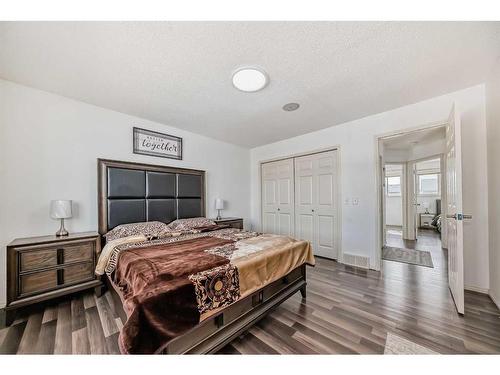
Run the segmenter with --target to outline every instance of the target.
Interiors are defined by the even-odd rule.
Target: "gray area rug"
[[[395,355],[408,355],[417,354],[415,355],[424,354],[440,354],[438,353],[418,344],[396,335],[387,332],[387,337],[384,352],[384,354]]]
[[[425,251],[385,246],[382,252],[382,258],[385,260],[393,261],[411,264],[434,268],[430,251]]]

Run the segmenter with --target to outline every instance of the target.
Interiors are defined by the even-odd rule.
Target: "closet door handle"
[[[314,209],[312,209],[311,212],[314,212]]]

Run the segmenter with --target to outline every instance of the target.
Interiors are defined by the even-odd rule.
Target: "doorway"
[[[382,259],[387,262],[400,262],[424,267],[433,268],[436,261],[443,264],[443,251],[441,216],[442,201],[441,196],[441,187],[443,183],[442,166],[446,143],[444,126],[402,133],[395,136],[383,137],[379,139],[379,150],[380,154],[383,197],[381,207],[382,228],[383,232],[382,241]]]
[[[441,279],[446,279],[458,313],[464,315],[464,220],[472,220],[472,215],[463,213],[462,188],[461,112],[453,102],[448,118],[439,124],[430,125],[416,129],[376,137],[376,173],[377,179],[376,192],[379,203],[377,207],[381,221],[377,220],[377,231],[382,234],[378,238],[377,244],[379,248],[378,257],[380,270],[396,272],[422,276],[433,275],[425,270],[434,265],[423,267],[415,266],[415,262],[401,260],[397,261],[387,261],[382,259],[382,252],[387,246],[385,214],[385,197],[383,193],[385,180],[385,162],[394,162],[393,157],[402,158],[406,168],[403,184],[406,188],[404,195],[407,201],[402,208],[407,211],[403,215],[403,228],[400,246],[404,246],[408,250],[417,250],[426,242],[418,239],[419,214],[418,209],[418,191],[435,190],[436,182],[441,184],[441,198],[440,208],[441,214],[437,215],[441,223],[440,241],[435,241],[433,249],[447,261],[436,272]],[[420,161],[436,159],[440,157],[440,181],[428,176],[418,179],[418,172],[416,164]],[[432,256],[431,251],[426,250],[428,254]],[[418,261],[423,261],[421,256]]]

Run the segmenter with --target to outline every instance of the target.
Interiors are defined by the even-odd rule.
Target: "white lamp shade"
[[[70,200],[52,200],[50,206],[50,214],[53,219],[60,219],[71,218],[72,216],[72,201]]]
[[[215,203],[215,209],[220,210],[224,209],[224,201],[222,199],[218,198],[216,198]]]

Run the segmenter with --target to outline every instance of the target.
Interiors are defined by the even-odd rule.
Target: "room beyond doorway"
[[[443,156],[445,148],[445,130],[443,126],[436,127],[403,133],[379,139],[379,153],[380,177],[382,188],[380,193],[382,232],[382,251],[381,258],[385,260],[405,263],[433,268],[433,257],[442,257],[441,226],[441,189],[444,179],[442,174],[443,168]],[[420,250],[420,243],[426,248]]]

